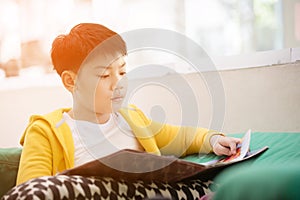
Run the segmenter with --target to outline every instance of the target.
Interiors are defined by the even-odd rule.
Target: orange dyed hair
[[[127,53],[126,45],[123,39],[117,33],[102,25],[93,23],[82,23],[77,25],[72,28],[69,34],[61,35],[57,36],[54,40],[52,44],[51,55],[52,63],[55,69],[59,75],[66,70],[70,70],[77,73],[82,63],[89,54],[95,47],[111,37],[115,37],[120,42],[114,47],[110,49],[115,52],[106,52],[111,54],[114,53],[120,53],[125,56]]]

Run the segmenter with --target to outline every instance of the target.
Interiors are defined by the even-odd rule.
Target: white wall
[[[221,77],[225,96],[224,101],[221,96],[213,99],[208,88],[208,83],[204,79],[194,74],[184,75],[194,91],[195,96],[191,95],[186,92],[182,91],[186,89],[180,85],[176,85],[176,81],[174,81],[174,75],[170,75],[167,79],[168,83],[173,82],[175,83],[169,87],[181,87],[181,91],[186,95],[186,99],[196,98],[198,105],[198,112],[196,107],[189,107],[195,105],[182,105],[180,101],[176,100],[176,95],[172,95],[169,91],[161,87],[154,85],[145,87],[144,93],[141,89],[134,94],[132,100],[150,115],[152,107],[160,102],[160,106],[163,107],[167,117],[167,121],[176,124],[181,124],[194,125],[194,116],[199,118],[198,125],[212,128],[216,127],[226,133],[239,133],[251,129],[255,131],[282,132],[300,132],[300,62],[297,63],[242,69],[220,71],[219,76]],[[183,122],[181,108],[188,109],[191,114],[189,119]],[[207,77],[207,80],[213,80],[216,76],[216,72],[203,72],[202,77]],[[163,118],[162,115],[157,114],[160,111],[156,111],[157,118]],[[224,103],[224,113],[222,113],[222,100]],[[215,117],[220,121],[215,125]],[[213,105],[214,100],[220,105]],[[155,109],[152,112],[155,118]],[[139,85],[139,80],[135,84]],[[215,113],[213,109],[217,109]]]
[[[36,114],[42,114],[50,112],[54,109],[62,107],[68,107],[72,105],[71,97],[63,87],[59,86],[46,86],[44,87],[35,87],[16,89],[0,91],[0,106],[1,110],[0,117],[1,130],[0,137],[0,147],[14,146],[18,145],[20,137],[25,129],[31,115]]]
[[[219,130],[228,133],[244,132],[250,127],[253,131],[284,132],[300,132],[300,62],[283,65],[277,65],[245,69],[219,71],[219,74],[221,78],[225,96],[225,101],[220,97],[221,107],[214,107],[211,96],[212,92],[208,90],[209,86],[205,80],[213,80],[210,84],[214,83],[213,79],[216,72],[205,72],[200,76],[197,74],[190,74],[182,75],[185,81],[189,84],[192,91],[188,91],[186,87],[180,83],[175,75],[170,75],[159,79],[139,80],[131,81],[131,87],[136,89],[128,95],[129,101],[136,104],[145,111],[147,115],[175,124],[179,124],[194,125],[194,117],[197,116],[197,125],[211,128],[214,109],[221,120],[221,126]],[[59,84],[55,85],[51,84],[43,87],[33,85],[21,88],[12,88],[8,90],[0,88],[0,122],[1,126],[0,141],[0,147],[6,147],[17,146],[21,135],[26,126],[29,116],[33,114],[41,114],[49,112],[57,108],[71,106],[72,102],[70,94]],[[190,115],[182,120],[182,113],[187,109]],[[194,99],[197,103],[196,108],[192,103],[184,104],[181,102],[193,102]],[[165,83],[169,87],[165,87],[153,83]],[[222,101],[225,107],[223,115],[219,110],[222,110]],[[176,93],[169,88],[180,88]],[[141,82],[147,83],[147,85],[140,85]],[[164,82],[158,80],[164,79]],[[181,97],[178,97],[180,92]]]

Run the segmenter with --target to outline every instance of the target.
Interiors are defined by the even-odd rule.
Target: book
[[[123,149],[104,157],[92,161],[71,169],[66,170],[60,173],[62,175],[77,175],[91,177],[110,177],[117,180],[137,181],[141,180],[145,182],[157,181],[164,182],[176,182],[193,177],[197,175],[207,175],[210,173],[214,173],[223,167],[229,166],[229,165],[249,159],[260,154],[268,149],[268,145],[254,151],[249,150],[251,135],[251,130],[248,130],[242,139],[242,143],[237,148],[237,152],[235,155],[227,157],[223,157],[203,163],[199,163],[177,158],[173,156],[160,156],[144,152],[128,149]]]

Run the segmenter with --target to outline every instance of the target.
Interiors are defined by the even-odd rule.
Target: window
[[[47,0],[43,1],[37,0],[2,0],[0,11],[0,60],[3,70],[7,68],[7,63],[15,63],[17,69],[23,69],[34,66],[42,67],[47,72],[52,70],[49,54],[51,43],[55,36],[65,32],[79,22],[95,22],[103,24],[120,33],[142,28],[160,28],[175,31],[185,35],[200,45],[211,56],[215,58],[233,55],[243,55],[254,52],[272,50],[280,50],[285,48],[296,47],[300,45],[300,4],[298,0],[214,0],[207,1],[203,0],[183,0],[179,1],[169,0],[116,0],[112,1],[98,0]],[[165,52],[158,54],[158,52],[145,51],[133,56],[132,61],[137,64],[147,62],[169,63],[176,71],[176,62],[181,64],[185,62]],[[186,71],[190,70],[187,66]]]

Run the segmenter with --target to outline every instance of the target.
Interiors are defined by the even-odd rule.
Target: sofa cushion
[[[16,184],[16,179],[18,170],[19,162],[20,157],[22,149],[20,148],[0,148],[0,197],[1,197],[10,189]]]
[[[279,199],[292,200],[300,198],[300,193],[299,189],[300,185],[300,177],[299,162],[293,163],[283,163],[276,166],[262,165],[252,166],[250,167],[246,165],[235,166],[227,170],[226,170],[217,177],[215,181],[219,183],[219,186],[214,195],[214,200],[237,200],[241,199],[245,200],[258,199]]]

